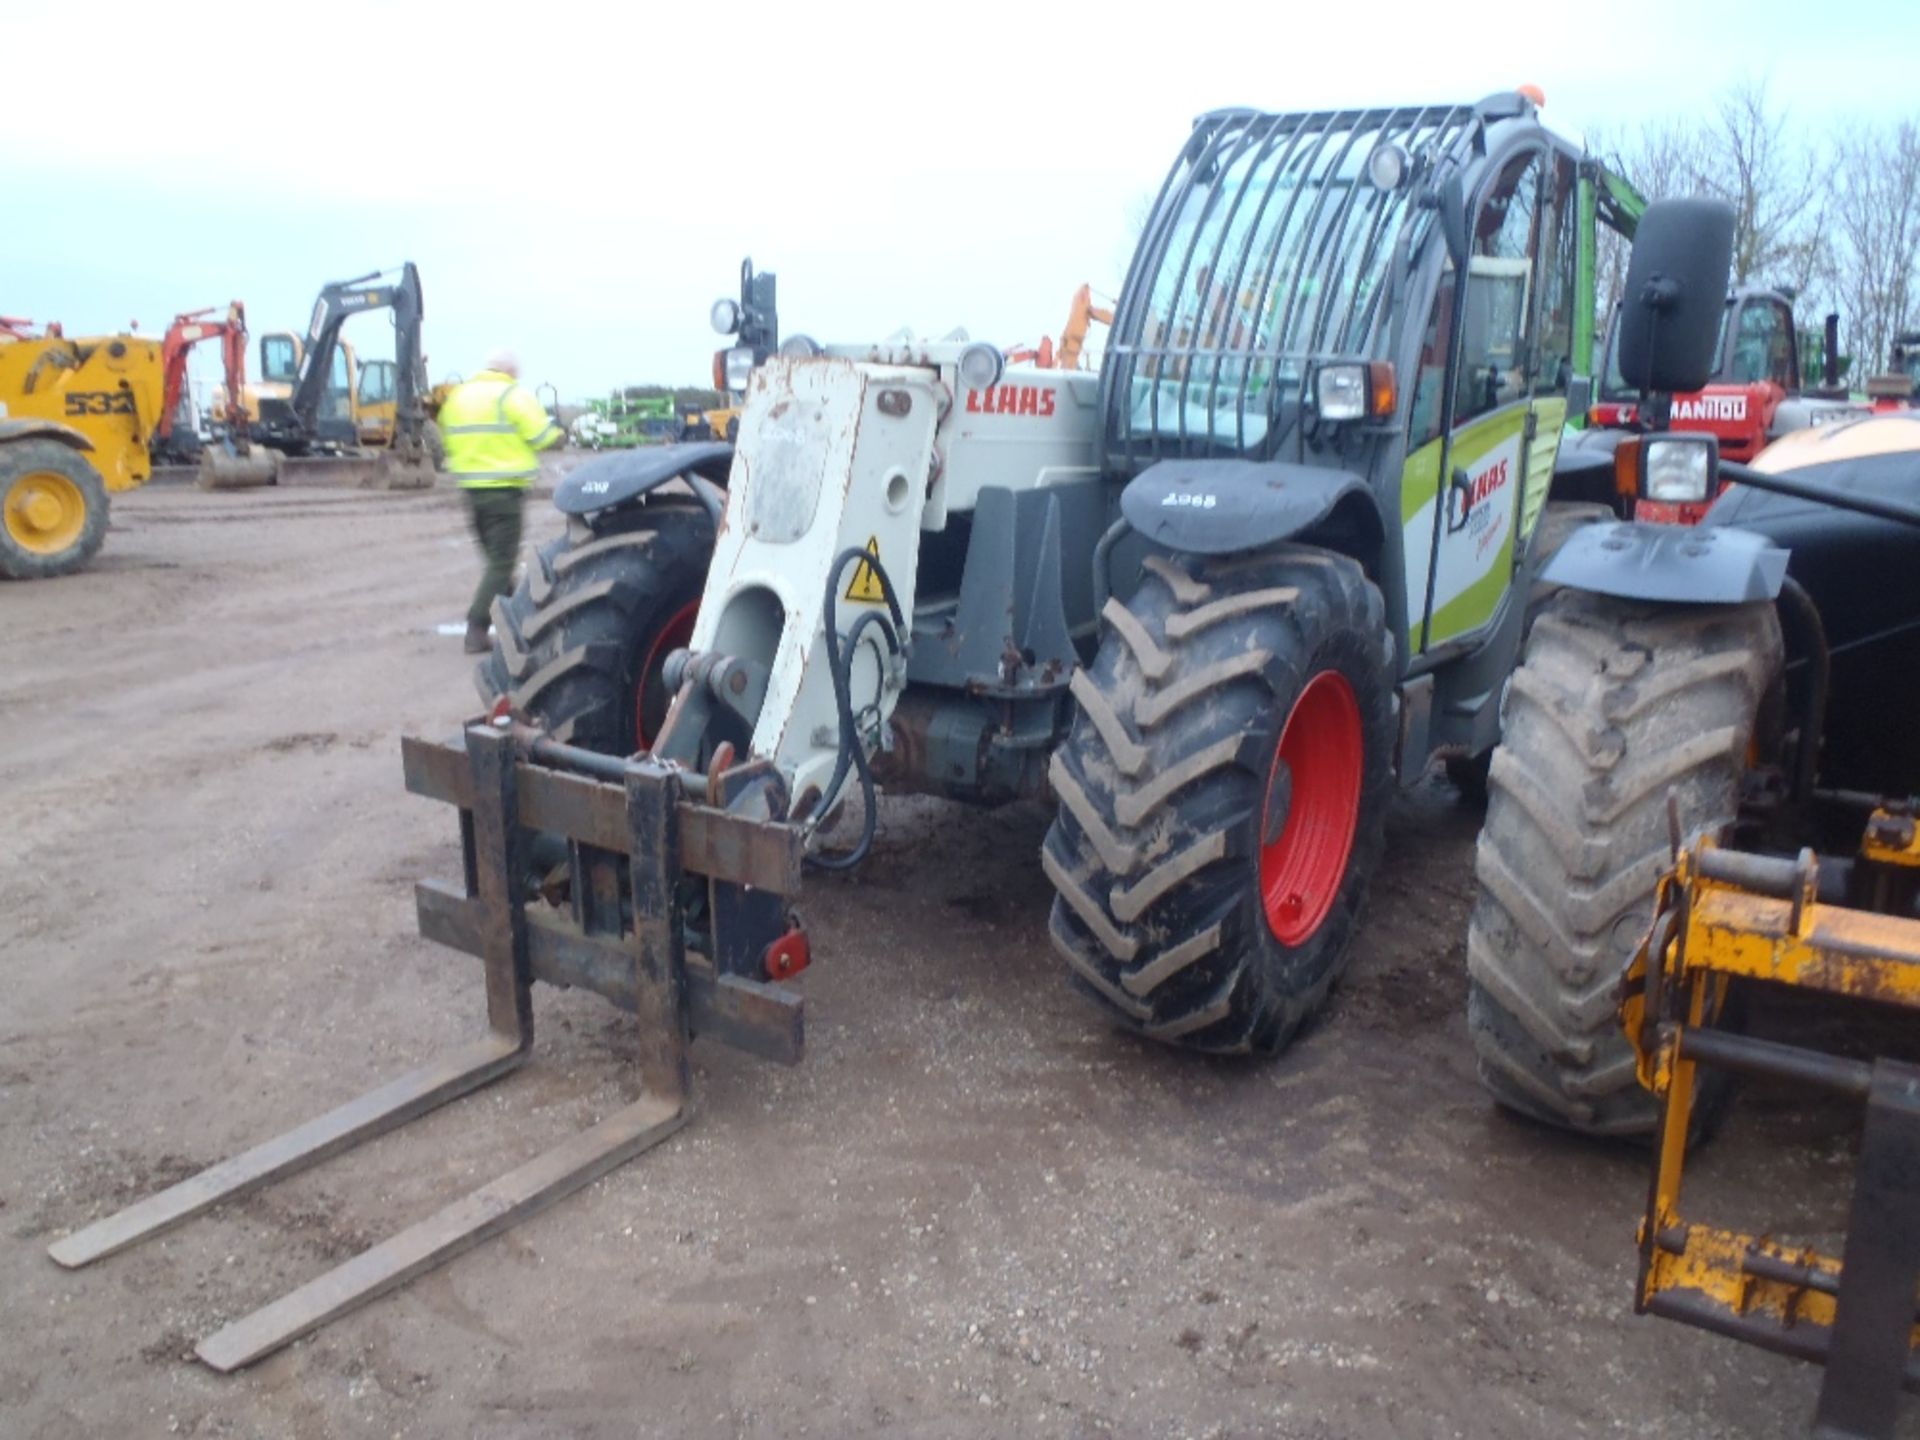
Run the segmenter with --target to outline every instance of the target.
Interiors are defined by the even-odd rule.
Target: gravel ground
[[[876,857],[854,878],[810,881],[809,1059],[793,1070],[697,1044],[698,1119],[675,1139],[533,1220],[233,1378],[191,1360],[194,1340],[617,1107],[631,1090],[629,1021],[591,995],[539,993],[537,1057],[518,1075],[346,1156],[84,1271],[62,1272],[43,1253],[54,1238],[473,1035],[482,1019],[477,967],[414,934],[411,883],[457,867],[453,815],[401,790],[399,736],[446,733],[476,707],[467,661],[451,636],[477,568],[455,496],[300,490],[216,495],[159,485],[117,500],[106,550],[83,576],[2,588],[0,908],[7,942],[0,1043],[0,1433],[24,1436],[782,1436],[1761,1437],[1805,1434],[1819,1372],[1630,1311],[1643,1157],[1550,1134],[1495,1113],[1475,1085],[1464,1030],[1463,939],[1476,815],[1433,780],[1406,793],[1350,975],[1322,1020],[1279,1062],[1227,1064],[1166,1052],[1118,1034],[1068,988],[1046,942],[1040,807],[981,813],[921,799],[887,799]],[[1840,1223],[1854,1133],[1830,1114],[1760,1094],[1698,1163],[1701,1213],[1816,1236]],[[558,529],[536,503],[534,536]]]

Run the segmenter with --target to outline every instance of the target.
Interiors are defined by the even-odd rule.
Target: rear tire
[[[684,645],[706,578],[714,542],[713,523],[698,505],[657,501],[604,516],[590,533],[553,541],[536,552],[514,593],[493,602],[494,649],[477,667],[476,682],[485,702],[509,695],[514,710],[558,740],[606,754],[626,757],[652,740],[669,699],[659,678],[660,663],[675,645]]]
[[[102,547],[108,524],[108,494],[101,475],[82,453],[57,440],[29,438],[0,444],[0,578],[44,580],[83,568]]]
[[[1503,738],[1491,761],[1489,806],[1476,851],[1477,896],[1468,931],[1469,1029],[1483,1084],[1502,1106],[1559,1126],[1595,1134],[1638,1137],[1653,1131],[1657,1102],[1637,1081],[1632,1050],[1616,1018],[1619,977],[1650,926],[1656,880],[1670,860],[1667,796],[1676,795],[1683,837],[1689,839],[1734,821],[1750,742],[1782,675],[1782,639],[1773,606],[1661,607],[1569,591],[1556,595],[1532,632],[1524,662],[1510,679],[1503,706]],[[1710,1116],[1713,1097],[1703,1093],[1698,1109]]]
[[[1363,896],[1382,849],[1393,727],[1393,641],[1384,624],[1382,597],[1354,560],[1298,545],[1251,557],[1150,559],[1140,589],[1126,602],[1109,600],[1099,655],[1072,680],[1078,712],[1049,772],[1061,805],[1041,857],[1058,893],[1050,916],[1052,938],[1079,984],[1128,1026],[1152,1038],[1215,1052],[1278,1051],[1324,998],[1345,959]]]

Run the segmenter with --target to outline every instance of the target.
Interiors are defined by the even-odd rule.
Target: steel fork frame
[[[687,965],[676,883],[682,872],[679,781],[672,769],[641,756],[623,768],[633,922],[624,950],[632,963],[619,988],[639,1021],[641,1098],[559,1145],[199,1342],[196,1354],[222,1373],[246,1366],[516,1223],[666,1139],[691,1118]],[[489,1033],[483,1038],[61,1240],[48,1251],[62,1267],[82,1267],[171,1228],[212,1207],[339,1154],[515,1070],[528,1058],[534,1040],[529,926],[516,880],[526,872],[518,782],[521,766],[510,731],[477,722],[465,731],[468,793],[462,811],[468,905],[479,907],[478,947],[484,968]],[[791,1023],[792,1055],[772,1046],[763,1052],[798,1059],[797,1000]],[[430,909],[422,886],[423,927]]]

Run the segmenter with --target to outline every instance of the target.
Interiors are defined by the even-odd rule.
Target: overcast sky
[[[1276,109],[1469,99],[1531,81],[1546,90],[1548,121],[1571,134],[1699,111],[1713,91],[1743,75],[1766,75],[1797,123],[1815,127],[1920,113],[1920,2],[1854,0],[1828,13],[1797,3],[1544,5],[1332,3],[1047,4],[1044,0],[933,6],[887,3],[467,6],[203,4],[16,7],[6,22],[8,123],[0,135],[0,313],[62,320],[71,334],[163,329],[173,311],[244,299],[253,329],[302,328],[319,283],[414,259],[422,273],[432,377],[474,370],[494,344],[518,348],[527,380],[552,380],[569,400],[629,382],[703,383],[717,340],[705,323],[710,300],[734,291],[741,256],[779,273],[782,328],[830,340],[871,339],[903,326],[1012,343],[1059,330],[1075,286],[1119,287],[1134,213],[1152,195],[1197,112],[1237,103]],[[367,354],[392,354],[384,317],[360,317],[347,333]]]

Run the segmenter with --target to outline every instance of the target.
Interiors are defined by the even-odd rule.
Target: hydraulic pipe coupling
[[[752,681],[747,665],[733,657],[714,653],[676,649],[663,660],[662,674],[668,688],[677,693],[690,680],[699,686],[704,686],[717,700],[737,705],[746,694]]]

